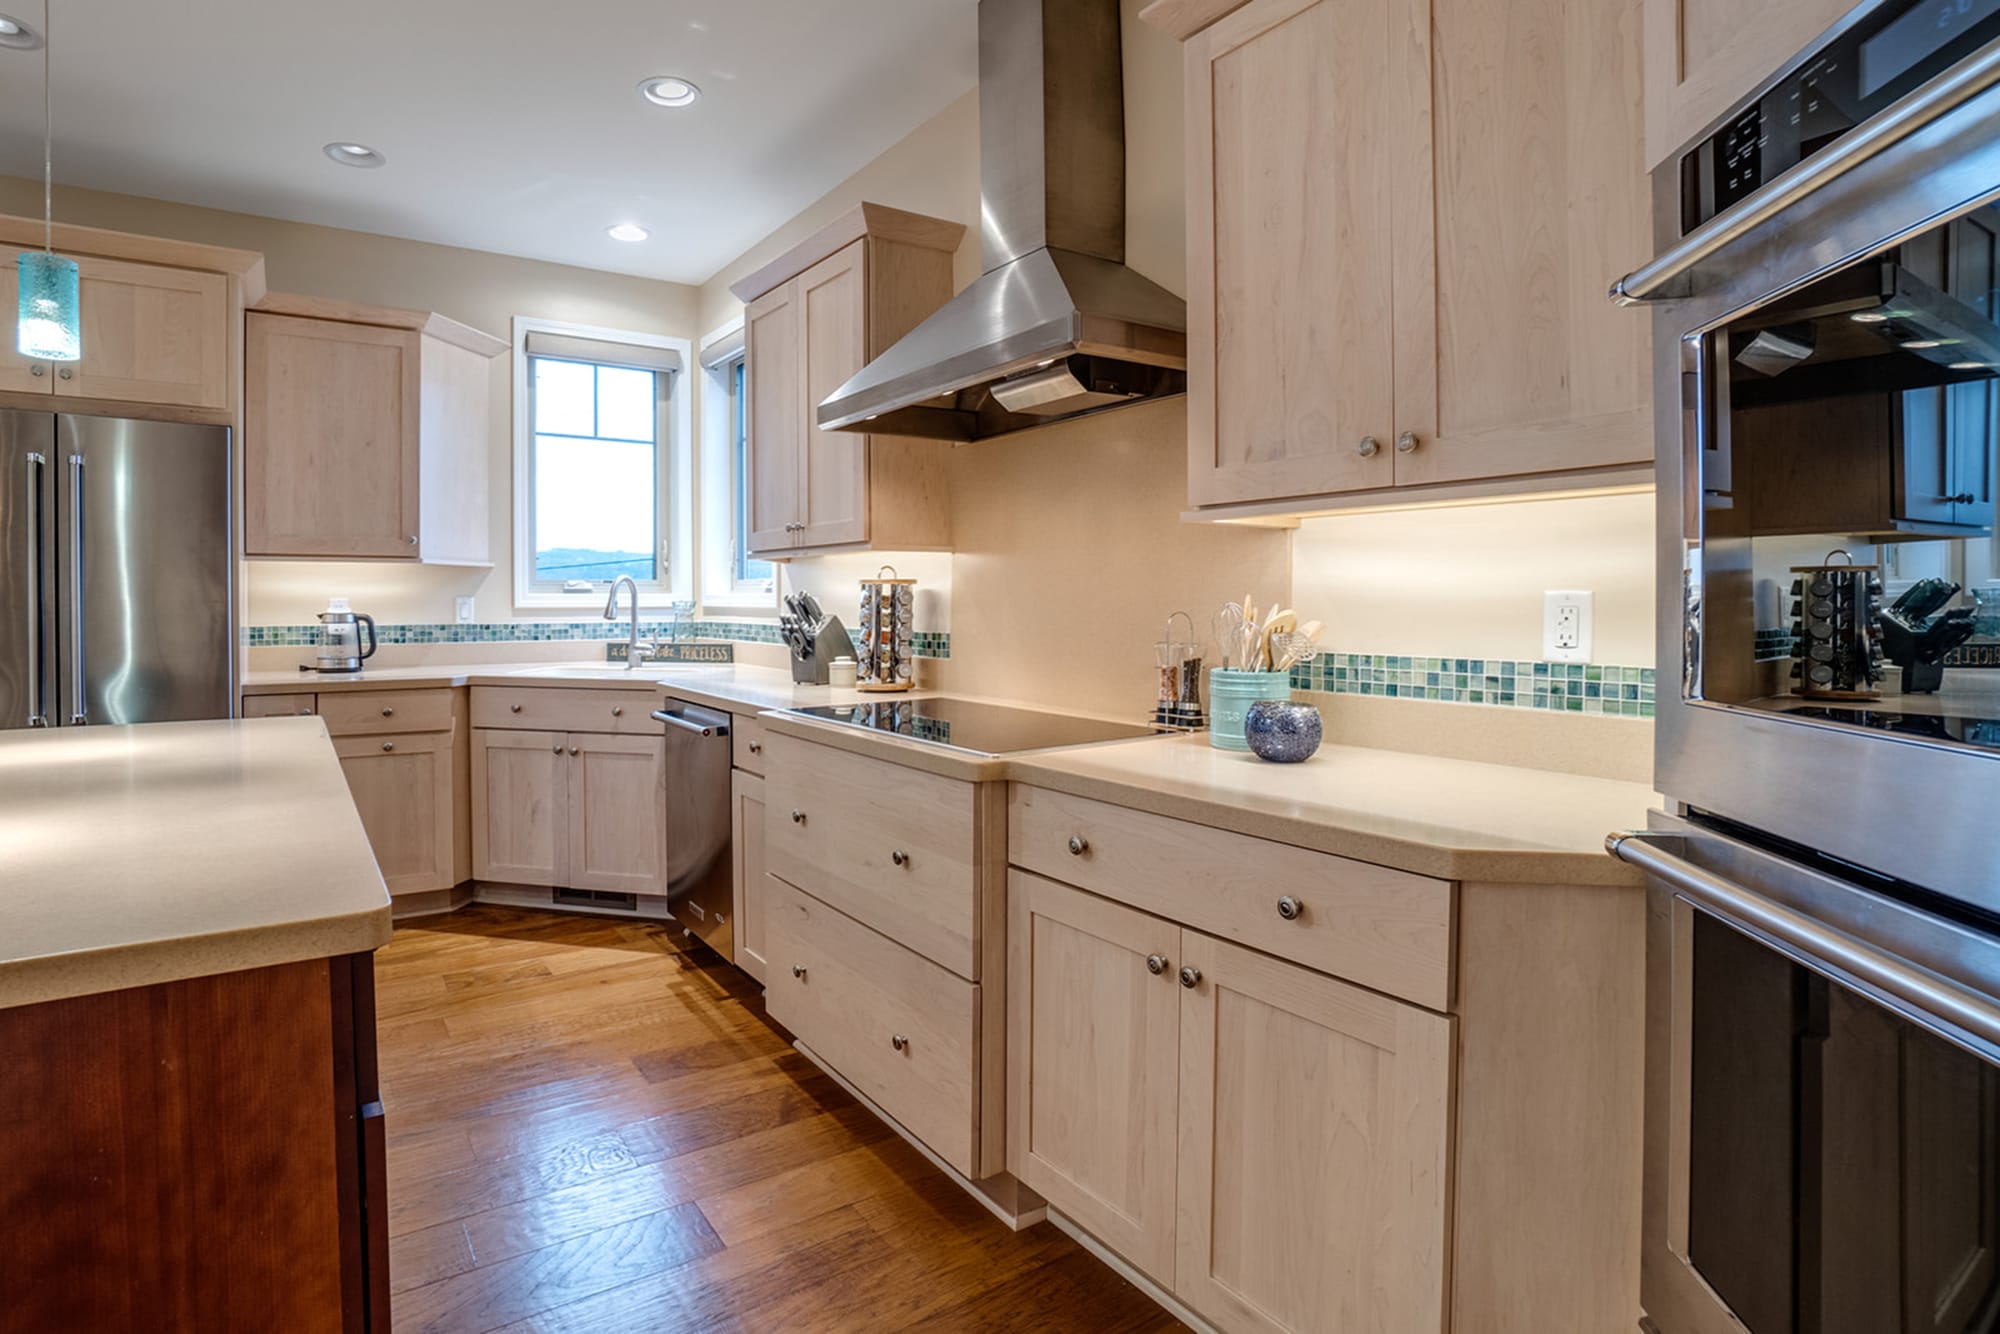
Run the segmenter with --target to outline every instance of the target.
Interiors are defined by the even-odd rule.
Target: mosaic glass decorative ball
[[[1245,734],[1251,750],[1262,759],[1279,763],[1296,763],[1306,760],[1316,752],[1322,742],[1323,726],[1319,710],[1314,705],[1264,699],[1251,704],[1245,715]]]

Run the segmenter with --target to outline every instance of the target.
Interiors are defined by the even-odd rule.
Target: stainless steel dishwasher
[[[651,715],[665,725],[666,783],[666,846],[669,910],[685,929],[733,963],[733,891],[730,794],[732,764],[729,715],[669,697],[665,707]]]

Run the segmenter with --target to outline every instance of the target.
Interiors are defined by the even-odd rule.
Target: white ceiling
[[[55,170],[58,182],[698,284],[973,86],[976,80],[976,0],[338,0],[53,0]],[[40,176],[41,54],[0,48],[0,173]],[[704,90],[696,106],[672,111],[645,102],[635,88],[644,75],[686,76]],[[365,142],[388,157],[385,168],[361,171],[328,161],[321,146],[332,140]],[[653,236],[639,245],[610,241],[603,229],[622,220],[641,223]],[[0,11],[40,27],[44,0],[0,0]]]

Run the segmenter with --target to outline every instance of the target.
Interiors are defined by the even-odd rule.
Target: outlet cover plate
[[[1587,662],[1591,659],[1593,634],[1593,592],[1586,590],[1551,590],[1544,593],[1543,626],[1543,657],[1552,662]]]
[[[473,623],[475,615],[474,598],[470,596],[458,596],[455,600],[455,613],[457,624],[468,624]]]

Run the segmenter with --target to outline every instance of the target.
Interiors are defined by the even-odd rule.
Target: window
[[[727,369],[731,386],[732,474],[732,520],[730,543],[734,565],[733,578],[739,588],[748,585],[774,586],[775,568],[773,562],[751,558],[748,551],[750,478],[749,473],[747,392],[747,359],[739,355]]]
[[[770,615],[776,611],[776,566],[770,561],[752,558],[747,548],[751,483],[748,452],[748,378],[741,322],[714,332],[702,341],[702,578],[702,603],[709,608],[722,608],[748,615]]]
[[[623,575],[635,580],[647,602],[669,602],[677,589],[674,552],[692,539],[674,519],[678,496],[685,496],[685,409],[675,386],[682,367],[682,340],[516,320],[516,604],[525,607],[600,608],[606,586]]]

